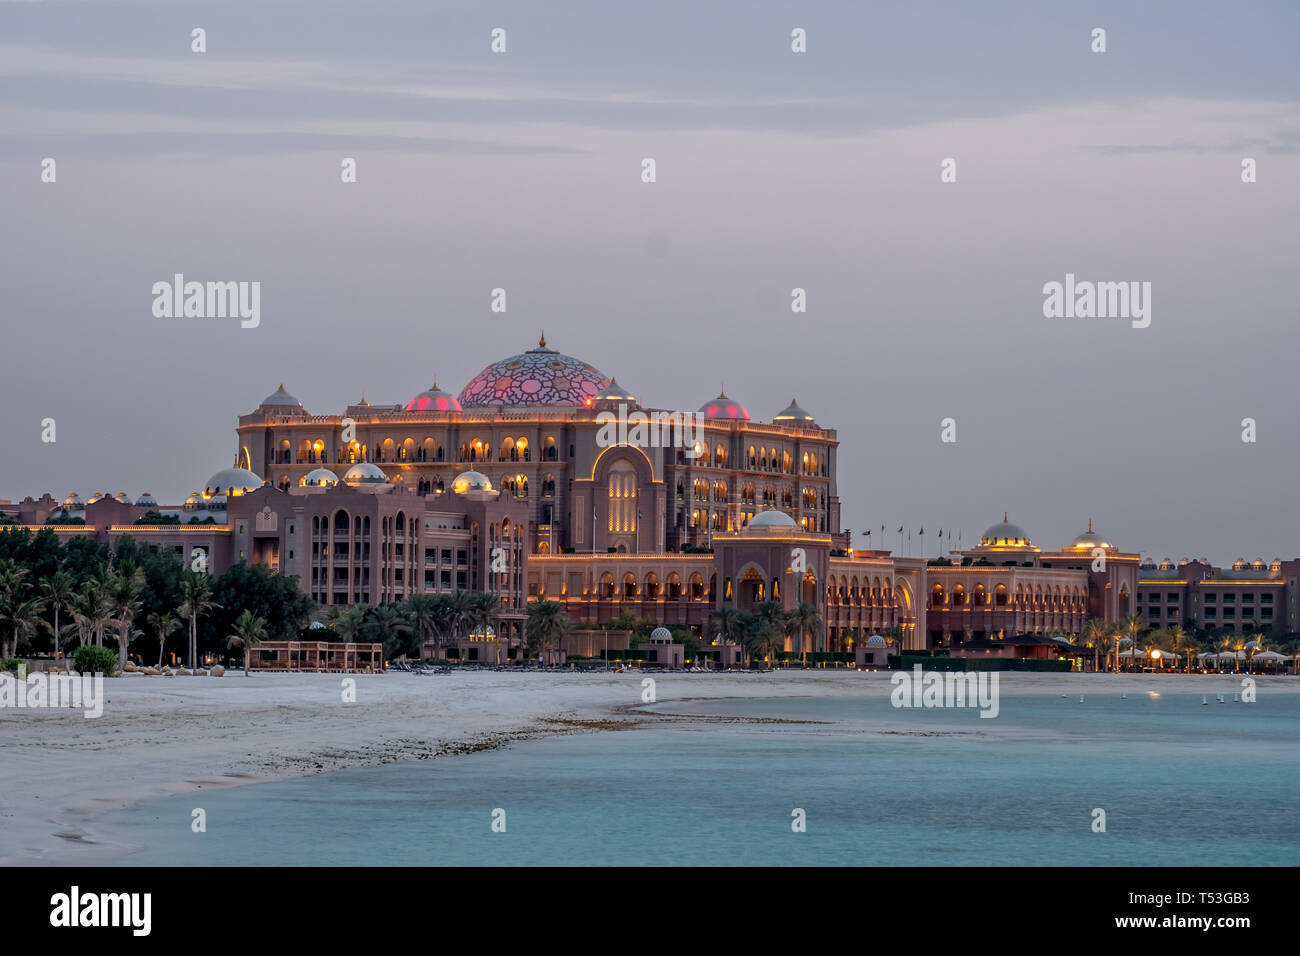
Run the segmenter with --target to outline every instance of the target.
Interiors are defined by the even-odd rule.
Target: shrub
[[[118,656],[110,648],[94,646],[81,646],[74,654],[75,668],[79,673],[86,674],[101,673],[111,677],[116,671],[118,666]]]
[[[7,659],[0,659],[0,672],[16,672],[19,666],[25,662],[21,659],[17,658],[11,658]]]

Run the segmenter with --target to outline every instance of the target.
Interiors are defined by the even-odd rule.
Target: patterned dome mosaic
[[[491,364],[471,380],[459,394],[459,401],[464,407],[497,405],[516,406],[583,405],[608,385],[611,380],[593,366],[547,347],[543,335],[538,347]]]

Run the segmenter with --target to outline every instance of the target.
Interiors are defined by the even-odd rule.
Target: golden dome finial
[[[544,333],[543,329],[539,338],[539,348],[546,348],[546,342]]]
[[[1089,534],[1093,533],[1093,530],[1091,518],[1089,518],[1088,525],[1088,532]]]
[[[1009,521],[1008,517],[1008,513],[1004,510],[1004,523],[1006,523]]]

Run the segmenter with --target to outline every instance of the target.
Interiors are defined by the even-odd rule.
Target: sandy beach
[[[356,677],[356,703],[343,703],[339,675],[257,674],[247,678],[238,672],[222,677],[124,677],[105,681],[106,701],[102,718],[85,720],[78,711],[0,709],[0,865],[99,865],[125,849],[96,819],[99,814],[154,797],[400,760],[434,759],[544,734],[594,731],[583,722],[626,718],[627,709],[641,705],[643,673],[593,674],[480,672],[422,676],[399,673]],[[658,699],[837,695],[853,688],[888,696],[890,673],[795,671],[778,673],[672,674],[657,676]],[[1002,693],[1143,693],[1149,690],[1233,694],[1241,679],[1224,676],[1003,674]],[[1296,693],[1300,685],[1287,678],[1259,678],[1260,691]]]

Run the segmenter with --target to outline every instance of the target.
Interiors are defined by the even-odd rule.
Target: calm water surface
[[[542,739],[462,757],[365,768],[155,800],[105,817],[117,837],[140,849],[119,858],[125,865],[462,865],[493,864],[744,865],[748,864],[997,865],[1294,865],[1300,863],[1300,695],[1263,693],[1257,704],[1224,703],[1202,706],[1200,689],[1147,695],[1016,696],[1004,679],[999,718],[980,719],[976,710],[894,710],[884,695],[663,703],[657,713],[716,718],[654,722],[642,729]],[[207,811],[207,833],[190,832],[193,807]],[[491,832],[493,809],[506,810],[506,833]],[[1091,831],[1094,807],[1106,810],[1106,833]],[[806,811],[806,833],[792,832],[792,810]],[[754,723],[727,718],[759,717],[820,723]]]

